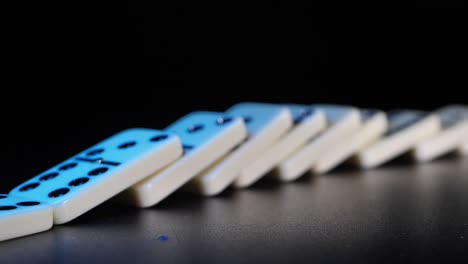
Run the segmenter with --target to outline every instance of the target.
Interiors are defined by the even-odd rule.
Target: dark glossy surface
[[[457,263],[468,263],[468,160],[450,158],[419,166],[406,163],[396,163],[371,171],[342,170],[328,175],[314,177],[308,176],[297,182],[286,184],[264,181],[247,190],[235,191],[231,190],[216,198],[203,198],[179,193],[156,207],[142,210],[125,207],[110,203],[100,206],[69,224],[54,227],[52,231],[0,243],[0,263],[171,263],[175,262],[232,263],[256,262],[299,263],[422,263],[436,262],[445,263],[457,260]]]

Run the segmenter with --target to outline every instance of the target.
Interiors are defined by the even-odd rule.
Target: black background
[[[361,107],[433,109],[449,103],[468,103],[466,69],[466,18],[462,10],[419,9],[403,12],[384,10],[385,14],[344,10],[327,13],[317,9],[288,11],[281,7],[255,9],[246,6],[241,12],[227,9],[213,11],[213,5],[203,11],[129,2],[77,5],[50,2],[26,3],[22,2],[7,26],[12,35],[4,39],[15,59],[6,72],[1,96],[3,133],[0,192],[6,192],[16,185],[114,133],[129,127],[145,127],[162,128],[188,112],[196,110],[210,110],[221,111],[240,101],[349,104]],[[276,224],[285,232],[304,239],[291,243],[290,253],[307,253],[315,240],[299,232],[312,229],[311,234],[325,234],[329,251],[321,252],[331,260],[346,260],[348,256],[357,256],[355,260],[413,260],[440,260],[463,257],[466,203],[462,190],[466,183],[462,177],[466,163],[427,165],[429,169],[398,167],[392,171],[384,170],[353,177],[327,177],[317,180],[334,183],[324,190],[313,184],[301,183],[282,188],[267,186],[258,192],[233,192],[250,206],[242,210],[252,222],[269,215],[255,197],[265,195],[265,208],[276,208],[270,201],[280,198],[279,193],[289,190],[293,198],[289,206],[303,208],[295,214],[306,214],[323,209],[323,214],[313,215],[324,220],[316,225],[285,216]],[[217,219],[213,216],[229,217],[232,207],[237,208],[240,199],[231,199],[194,200],[181,196],[167,206],[173,210],[127,211],[121,222],[133,221],[141,216],[163,217],[162,226],[177,219],[179,207],[197,222],[210,225],[219,231],[222,240],[231,241],[231,235],[255,241],[255,233],[251,236],[236,225],[224,232],[223,225],[230,220]],[[62,232],[73,237],[82,235],[77,248],[70,244],[73,254],[81,254],[88,238],[87,229],[103,235],[99,220],[112,226],[113,216],[121,210],[112,207],[108,210],[94,210],[80,220],[42,236],[30,236],[39,240],[57,236]],[[335,248],[348,238],[353,241],[374,234],[366,228],[377,223],[371,218],[375,216],[383,228],[364,249],[340,249],[343,254],[334,256]],[[262,240],[280,234],[272,225],[262,228],[246,220],[246,227],[267,232]],[[375,196],[359,189],[369,179],[379,185]],[[351,197],[369,194],[369,207],[361,207],[358,200],[349,199],[346,189]],[[429,173],[438,187],[427,191],[419,180],[427,179]],[[196,217],[204,207],[216,206],[205,220]],[[13,248],[21,249],[27,243],[37,246],[33,240],[17,240]],[[123,227],[119,224],[109,228],[109,240]],[[262,257],[277,251],[266,242]],[[423,201],[423,210],[411,208],[411,201]],[[239,249],[240,255],[256,248],[250,247]],[[325,202],[308,207],[317,197]],[[289,221],[301,223],[299,229],[288,225]],[[358,223],[359,229],[349,229],[349,223]],[[395,180],[395,190],[385,188]],[[52,247],[52,253],[60,249],[60,243]],[[407,184],[406,174],[415,175]],[[461,167],[450,174],[447,169]],[[193,230],[184,220],[181,225]],[[313,196],[311,200],[303,200],[308,194]],[[362,214],[352,213],[356,210],[365,210]],[[380,221],[380,211],[387,215]],[[121,229],[131,235],[132,229]],[[222,255],[233,247],[229,244]],[[109,246],[111,256],[116,249]],[[141,225],[125,226],[139,229]],[[442,173],[451,177],[441,178]]]
[[[290,102],[297,103],[337,103],[385,109],[398,107],[432,109],[448,103],[468,103],[465,92],[467,80],[463,65],[466,65],[466,19],[463,14],[434,9],[419,9],[404,13],[372,14],[367,13],[335,12],[325,14],[320,11],[298,10],[292,12],[277,8],[225,13],[158,6],[133,2],[121,2],[110,5],[91,5],[75,6],[49,3],[22,3],[12,24],[12,38],[7,38],[16,59],[7,76],[11,81],[2,93],[4,112],[3,128],[7,149],[2,163],[3,171],[0,191],[4,191],[108,136],[120,130],[133,126],[162,128],[184,114],[196,110],[210,110],[221,111],[240,101]]]

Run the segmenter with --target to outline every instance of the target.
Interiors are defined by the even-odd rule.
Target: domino
[[[297,179],[306,172],[314,167],[320,158],[326,151],[334,148],[338,145],[344,143],[344,139],[348,138],[349,135],[357,131],[361,124],[361,117],[358,109],[352,107],[332,105],[313,105],[312,108],[324,111],[327,121],[327,129],[309,142],[302,148],[280,163],[275,172],[280,180],[285,181],[291,181]]]
[[[414,158],[419,162],[428,162],[449,152],[454,151],[462,145],[463,141],[468,139],[468,107],[457,105],[449,105],[438,110],[434,113],[440,118],[441,126],[441,132],[434,136],[418,144],[412,152]]]
[[[468,140],[465,140],[461,145],[458,150],[459,154],[464,155],[468,155]]]
[[[358,130],[351,134],[348,138],[344,138],[345,142],[334,147],[325,152],[319,159],[316,164],[311,170],[316,174],[323,174],[330,171],[343,162],[350,158],[356,153],[378,140],[385,132],[387,128],[387,119],[384,112],[377,110],[372,110],[366,109],[364,110],[360,110],[361,116],[362,124]]]
[[[158,203],[182,186],[199,173],[231,150],[245,139],[247,135],[247,131],[242,118],[223,117],[221,113],[207,112],[194,112],[182,118],[163,130],[179,135],[185,151],[184,156],[161,171],[155,173],[141,181],[124,192],[120,200],[124,201],[138,207],[147,207],[152,206]]]
[[[434,114],[429,114],[423,111],[407,110],[395,110],[387,113],[388,125],[388,129],[382,139],[361,151],[357,155],[357,163],[363,168],[374,168],[400,155],[409,151],[418,144],[431,137],[432,137],[440,131],[440,121],[438,116]]]
[[[324,113],[319,110],[315,110],[308,106],[294,105],[284,105],[292,112],[294,126],[264,153],[258,157],[249,165],[242,170],[234,182],[234,186],[240,188],[244,188],[248,187],[257,181],[263,176],[276,167],[279,163],[301,147],[306,144],[306,142],[315,136],[326,127],[326,121]]]
[[[13,189],[10,194],[49,204],[53,207],[53,224],[62,224],[72,220],[133,185],[144,178],[179,158],[182,153],[182,147],[178,137],[163,131],[143,128],[136,128],[123,131],[89,148]]]
[[[45,231],[51,228],[53,224],[53,211],[52,207],[44,203],[26,198],[12,196],[10,195],[0,194],[0,241],[2,241],[28,235]]]
[[[277,105],[258,103],[241,103],[233,106],[225,112],[225,116],[242,117],[246,124],[248,135],[248,139],[224,158],[203,171],[188,183],[186,187],[187,190],[206,196],[212,196],[218,194],[228,187],[239,175],[240,171],[256,158],[264,153],[266,149],[283,135],[292,126],[292,119],[290,111],[286,107]]]

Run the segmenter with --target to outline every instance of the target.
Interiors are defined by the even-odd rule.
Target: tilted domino
[[[280,179],[284,181],[290,181],[296,179],[315,166],[320,158],[325,152],[334,148],[340,144],[345,143],[349,136],[359,129],[361,122],[361,118],[358,109],[352,107],[333,105],[313,105],[314,108],[322,111],[325,113],[328,125],[326,129],[302,148],[280,163],[276,171]]]
[[[412,153],[415,159],[420,162],[426,162],[434,159],[442,155],[456,150],[462,146],[464,140],[468,140],[468,107],[459,105],[450,105],[435,111],[435,114],[440,118],[441,126],[441,132],[418,144]]]
[[[142,128],[125,130],[99,143],[20,185],[12,190],[10,194],[46,203],[53,207],[54,224],[61,224],[72,220],[112,197],[158,170],[179,158],[182,153],[182,147],[178,137],[164,131]]]
[[[0,194],[0,241],[6,240],[45,231],[51,228],[53,224],[53,208],[47,204],[31,199],[2,194]]]
[[[306,144],[308,140],[314,137],[326,127],[326,120],[322,111],[316,110],[309,106],[295,105],[284,105],[292,112],[294,126],[276,142],[269,147],[266,152],[258,156],[249,165],[242,169],[239,175],[234,182],[234,186],[241,188],[248,187],[257,181],[263,176],[273,169],[283,160],[289,156],[295,151]]]
[[[372,168],[380,165],[400,155],[409,151],[418,144],[440,132],[440,121],[437,115],[421,111],[411,110],[394,110],[387,113],[388,124],[388,129],[383,138],[363,150],[357,154],[357,160],[360,166],[364,168]]]
[[[353,133],[352,132],[348,138],[345,137],[343,143],[339,144],[325,152],[319,159],[316,164],[312,169],[314,173],[319,174],[327,173],[329,171],[333,169],[341,163],[351,157],[356,153],[378,140],[385,132],[387,128],[387,120],[384,112],[377,110],[366,110],[360,109],[362,123],[358,130]]]
[[[249,136],[245,142],[221,159],[195,177],[186,187],[186,189],[208,196],[219,194],[232,183],[239,175],[240,171],[256,158],[264,153],[266,149],[283,135],[290,127],[292,123],[292,119],[290,111],[285,107],[276,105],[259,103],[241,103],[231,107],[224,114],[231,117],[242,117],[246,125]]]
[[[185,152],[184,156],[172,164],[146,178],[123,193],[119,199],[139,207],[146,207],[153,206],[178,189],[196,175],[227,153],[244,140],[247,135],[246,129],[242,118],[233,118],[220,113],[210,112],[194,112],[180,119],[168,127],[163,130],[165,131],[177,134],[181,139]]]

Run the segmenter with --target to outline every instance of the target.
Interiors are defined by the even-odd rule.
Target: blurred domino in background
[[[147,207],[155,205],[185,184],[196,175],[227,153],[244,140],[247,135],[246,128],[242,118],[225,117],[222,113],[208,112],[194,112],[176,121],[176,122],[163,130],[178,135],[181,140],[185,152],[182,158],[162,170],[151,175],[125,191],[119,199],[124,202],[139,207]]]
[[[234,186],[242,188],[247,187],[254,183],[269,172],[283,160],[289,156],[295,151],[305,144],[309,140],[325,129],[326,125],[326,120],[322,111],[316,110],[309,106],[293,105],[284,105],[292,112],[294,126],[276,142],[271,145],[266,152],[259,156],[239,173],[239,177],[234,181]]]
[[[0,194],[0,241],[2,241],[23,236],[41,232],[50,229],[53,225],[53,208],[47,204],[27,198],[11,196],[11,195]]]
[[[248,134],[247,140],[238,147],[204,171],[199,174],[188,184],[186,188],[191,191],[204,195],[209,196],[218,194],[228,187],[238,177],[241,170],[247,166],[257,158],[265,153],[266,149],[279,139],[292,125],[292,119],[291,114],[288,108],[278,105],[259,103],[240,103],[233,106],[223,114],[228,117],[242,117],[246,125]]]
[[[356,131],[358,130],[361,125],[361,117],[358,109],[352,107],[333,105],[312,105],[313,108],[324,112],[327,120],[327,128],[315,138],[311,139],[306,145],[281,162],[276,171],[280,180],[289,181],[296,179],[315,166],[322,155],[327,151],[335,148],[341,144],[347,144],[346,139]]]
[[[417,145],[425,140],[434,136],[440,131],[440,119],[436,114],[428,113],[422,111],[410,110],[394,110],[387,113],[388,124],[388,129],[383,138],[357,154],[357,160],[360,166],[364,168],[371,168],[376,167],[409,151]]]
[[[461,147],[465,140],[468,140],[468,107],[457,105],[449,105],[434,112],[440,118],[441,126],[441,132],[418,144],[413,151],[413,155],[416,160],[420,162],[426,162],[434,159],[442,155],[456,150]]]
[[[313,167],[313,173],[320,174],[326,173],[333,169],[361,150],[378,140],[385,132],[387,128],[387,119],[383,111],[375,110],[371,110],[363,109],[365,110],[360,110],[362,123],[358,130],[353,133],[347,138],[344,139],[345,142],[327,150],[319,159],[316,166]]]

